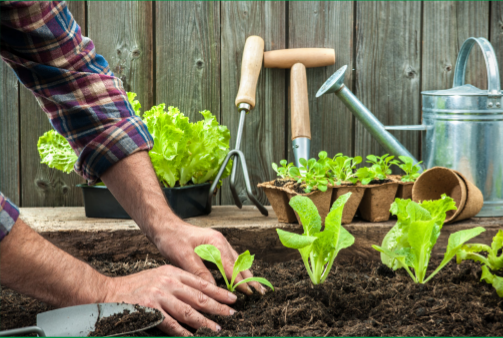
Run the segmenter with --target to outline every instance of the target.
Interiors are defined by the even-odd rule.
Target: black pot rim
[[[166,189],[180,190],[189,189],[196,187],[211,185],[213,183],[211,182],[206,182],[204,183],[198,184],[194,184],[188,185],[181,187],[172,187],[174,188],[166,187],[162,187],[163,190]],[[90,186],[86,184],[77,184],[76,187],[79,187],[85,189],[109,189],[105,186]]]

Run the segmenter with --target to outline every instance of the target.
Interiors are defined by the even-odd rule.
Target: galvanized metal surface
[[[302,158],[309,160],[310,156],[310,148],[311,140],[308,138],[304,137],[300,137],[293,140],[292,141],[292,147],[294,156],[294,160],[295,166],[300,167],[300,162],[298,161]]]

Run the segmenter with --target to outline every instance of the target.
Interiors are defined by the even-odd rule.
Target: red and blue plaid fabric
[[[0,241],[10,232],[14,224],[19,216],[19,212],[18,208],[0,192]]]
[[[105,171],[120,160],[138,151],[152,149],[153,140],[145,124],[134,113],[120,79],[113,75],[106,60],[96,52],[93,42],[81,34],[81,29],[67,8],[65,2],[34,1],[30,2],[5,2],[0,3],[1,32],[0,53],[2,58],[14,71],[19,79],[35,96],[56,131],[66,138],[78,156],[74,169],[93,185]],[[24,114],[34,112],[20,112]]]

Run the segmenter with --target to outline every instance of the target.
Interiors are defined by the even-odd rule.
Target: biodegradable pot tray
[[[341,196],[349,192],[352,193],[349,199],[346,203],[343,210],[342,220],[342,224],[347,224],[351,223],[357,211],[363,197],[365,191],[365,187],[360,184],[354,185],[345,185],[344,184],[332,186],[333,190],[331,199],[330,206]]]
[[[401,181],[401,176],[399,175],[391,175],[387,177],[399,184],[395,198],[406,199],[412,199],[412,191],[414,183],[415,182],[405,182]]]
[[[398,187],[398,183],[392,181],[385,183],[365,186],[365,192],[359,207],[359,213],[361,218],[367,221],[374,222],[380,222],[387,221],[390,217],[390,207],[394,200]]]
[[[301,194],[296,192],[288,187],[285,187],[284,190],[285,190],[289,200],[294,197],[298,195],[308,197],[314,203],[317,208],[322,221],[322,225],[324,225],[326,216],[327,216],[330,210],[332,197],[332,188],[330,187],[324,192],[318,191],[314,191],[309,193]],[[299,224],[302,224],[298,215],[297,212],[294,211],[296,217]]]
[[[269,182],[265,182],[258,184],[258,187],[263,189],[272,207],[278,218],[278,222],[285,223],[294,223],[298,220],[293,210],[289,204],[289,199],[282,187],[278,187],[274,185],[274,180]]]
[[[206,210],[207,202],[211,183],[204,183],[196,185],[190,185],[182,187],[166,188],[162,188],[164,194],[171,208],[175,214],[181,218],[186,218],[209,214],[212,209]],[[110,218],[129,219],[131,218],[115,198],[106,186],[89,186],[85,184],[76,185],[82,188],[84,199],[86,217],[97,218]]]

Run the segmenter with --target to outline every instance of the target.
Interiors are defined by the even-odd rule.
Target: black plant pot
[[[206,183],[181,187],[167,188],[162,189],[169,204],[174,213],[181,218],[186,218],[209,214],[211,211],[211,204],[208,204],[208,198],[211,182]],[[89,186],[85,184],[79,184],[78,187],[82,188],[84,199],[86,217],[95,218],[107,218],[130,219],[131,218],[108,189],[106,186]]]

